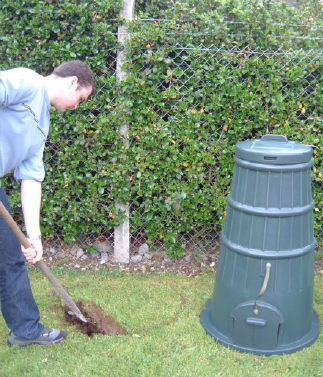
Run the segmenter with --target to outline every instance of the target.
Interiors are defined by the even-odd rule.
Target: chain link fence
[[[238,70],[241,65],[252,64],[260,60],[264,62],[269,58],[274,60],[280,67],[281,73],[295,71],[295,75],[305,65],[312,68],[306,77],[307,84],[301,92],[292,92],[288,86],[282,90],[282,101],[289,101],[292,97],[296,112],[306,121],[314,117],[318,117],[318,113],[302,112],[298,106],[314,93],[317,86],[322,84],[321,76],[317,71],[318,61],[323,61],[323,48],[306,49],[306,43],[310,38],[322,44],[323,36],[323,27],[306,27],[307,33],[296,33],[297,28],[303,31],[306,25],[295,25],[294,34],[287,36],[283,33],[284,25],[279,25],[279,29],[283,34],[274,36],[277,41],[276,47],[270,50],[263,50],[261,46],[246,44],[241,48],[234,44],[229,45],[223,44],[219,46],[212,43],[212,37],[219,37],[215,32],[210,32],[209,26],[206,32],[191,33],[189,37],[190,41],[187,45],[180,44],[174,34],[170,36],[164,47],[166,57],[168,48],[172,53],[167,80],[161,80],[158,89],[176,87],[177,98],[166,99],[164,106],[157,109],[158,118],[177,124],[183,121],[183,113],[179,112],[177,105],[183,93],[189,92],[193,82],[201,77],[207,77],[208,66],[205,62],[215,61],[225,71],[227,67],[233,67]],[[102,264],[113,256],[114,238],[113,229],[109,229],[100,235],[90,235],[86,240],[78,240],[75,246],[66,244],[60,239],[56,239],[54,245],[52,241],[45,242],[45,246],[49,255],[52,247],[63,249],[63,253],[69,250],[80,258],[83,252],[79,249],[93,251],[95,257]],[[181,234],[180,242],[184,253],[216,255],[220,244],[220,235],[219,231],[198,227],[190,232]],[[140,216],[142,226],[130,234],[130,257],[136,260],[135,256],[148,252],[147,239],[145,228],[148,224],[145,213],[136,205],[130,204],[130,227],[132,216]],[[98,98],[101,91],[110,90],[111,83],[116,83],[117,50],[107,51],[106,62],[106,67],[98,81]],[[117,105],[117,99],[111,96],[108,103],[96,103],[97,111],[101,113],[114,111]],[[241,85],[248,86],[253,77],[242,75],[238,78],[229,74],[226,78],[234,86],[238,79]],[[198,113],[205,105],[202,97],[199,104],[195,101],[189,111]],[[323,229],[316,229],[316,238],[319,244],[319,250],[322,251],[323,237]],[[277,125],[273,122],[264,122],[264,133],[273,131]],[[157,252],[163,252],[163,244],[162,239],[155,242],[154,246]],[[213,138],[219,138],[224,131],[221,123],[214,134]],[[143,54],[155,47],[147,46],[142,50]],[[142,65],[141,71],[149,70],[149,65]],[[210,170],[210,182],[216,178]],[[272,114],[269,106],[267,110],[269,120]],[[156,22],[156,20],[142,20],[143,23]],[[216,26],[225,32],[225,25]],[[176,80],[171,79],[176,71]],[[208,81],[204,81],[204,85],[208,85]],[[213,88],[215,93],[218,88]],[[322,120],[323,115],[319,114]]]

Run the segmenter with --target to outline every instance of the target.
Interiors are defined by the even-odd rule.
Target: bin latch
[[[269,141],[284,142],[288,142],[288,140],[285,136],[281,135],[271,134],[267,134],[263,136],[262,136],[261,140],[264,141]]]

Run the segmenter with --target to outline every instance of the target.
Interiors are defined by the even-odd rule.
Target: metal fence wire
[[[176,72],[176,84],[170,78],[167,85],[174,85],[179,96],[185,96],[198,78],[206,76],[209,62],[213,61],[224,71],[229,67],[237,68],[241,64],[261,60],[265,62],[268,58],[273,59],[280,68],[281,73],[291,70],[297,72],[305,65],[309,67],[318,67],[317,62],[323,62],[323,48],[307,49],[306,44],[309,39],[315,41],[320,45],[323,39],[323,28],[313,26],[307,29],[307,34],[298,33],[296,24],[293,35],[286,36],[283,32],[285,25],[279,25],[280,34],[274,36],[277,42],[271,49],[264,50],[261,45],[244,43],[241,47],[235,44],[216,44],[211,41],[220,35],[208,26],[207,31],[191,32],[188,43],[184,45],[176,36],[170,36],[165,46],[158,46],[172,52],[172,57],[169,67],[169,72]],[[100,235],[89,235],[86,240],[80,240],[74,245],[66,245],[61,239],[57,239],[55,244],[49,242],[45,245],[48,255],[54,254],[57,247],[71,251],[77,257],[86,259],[91,257],[84,251],[88,250],[93,251],[92,257],[102,264],[113,260],[114,237],[113,230]],[[180,235],[180,241],[184,255],[189,254],[210,255],[215,258],[220,242],[220,232],[202,228]],[[130,257],[133,262],[140,261],[145,255],[149,258],[149,248],[145,229],[147,225],[145,212],[132,203],[130,209],[130,223],[133,216],[140,216],[142,220],[142,226],[130,235]],[[322,84],[322,76],[314,69],[309,69],[306,79],[306,84],[301,92],[293,92],[286,86],[282,91],[283,101],[288,101],[292,98],[297,107],[298,100],[303,103],[312,96],[318,86]],[[97,98],[103,92],[110,89],[109,85],[116,82],[117,50],[107,51],[106,68],[99,80]],[[183,121],[183,116],[177,107],[178,101],[166,100],[165,106],[157,108],[157,113],[160,119],[167,119],[177,125]],[[225,79],[234,86],[239,78],[239,84],[247,86],[251,78],[245,75],[241,77],[231,75],[228,69],[228,75]],[[319,250],[322,251],[323,239],[323,229],[315,229],[315,235],[319,245]],[[97,103],[97,110],[103,113],[112,109],[101,103]],[[306,120],[318,116],[319,110],[315,114],[307,111],[306,114],[300,114]],[[200,104],[195,100],[190,111],[200,111],[203,97]],[[163,252],[163,244],[161,239],[155,243],[156,252]],[[220,125],[212,137],[218,138],[223,131]],[[275,124],[269,123],[264,133],[275,129]],[[243,39],[243,34],[235,32],[234,38]],[[149,69],[149,65],[143,65],[139,71],[143,72]],[[147,46],[141,50],[143,54],[154,47]],[[116,98],[110,97],[109,104],[115,104]],[[218,27],[222,29],[222,33],[228,33],[224,25]],[[140,20],[144,23],[156,22],[156,20]],[[273,114],[268,107],[268,117]],[[298,25],[303,31],[305,25]],[[160,86],[165,85],[161,79]],[[204,85],[208,85],[208,81],[204,81]],[[322,122],[323,114],[319,114]],[[243,25],[245,29],[250,25]],[[217,177],[211,176],[211,180]],[[95,246],[92,250],[91,245]]]

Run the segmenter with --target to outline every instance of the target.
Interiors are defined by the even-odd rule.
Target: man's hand
[[[32,247],[25,249],[22,245],[21,248],[26,260],[30,263],[33,264],[37,262],[42,258],[43,250],[42,244],[41,240],[39,240],[27,239],[31,246]]]

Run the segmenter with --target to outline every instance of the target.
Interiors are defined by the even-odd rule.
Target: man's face
[[[69,77],[64,79],[61,88],[60,95],[55,101],[52,105],[59,111],[62,112],[66,111],[68,109],[76,109],[80,103],[87,100],[90,95],[92,91],[92,86],[86,87],[79,87],[77,77],[73,76],[74,77]]]

